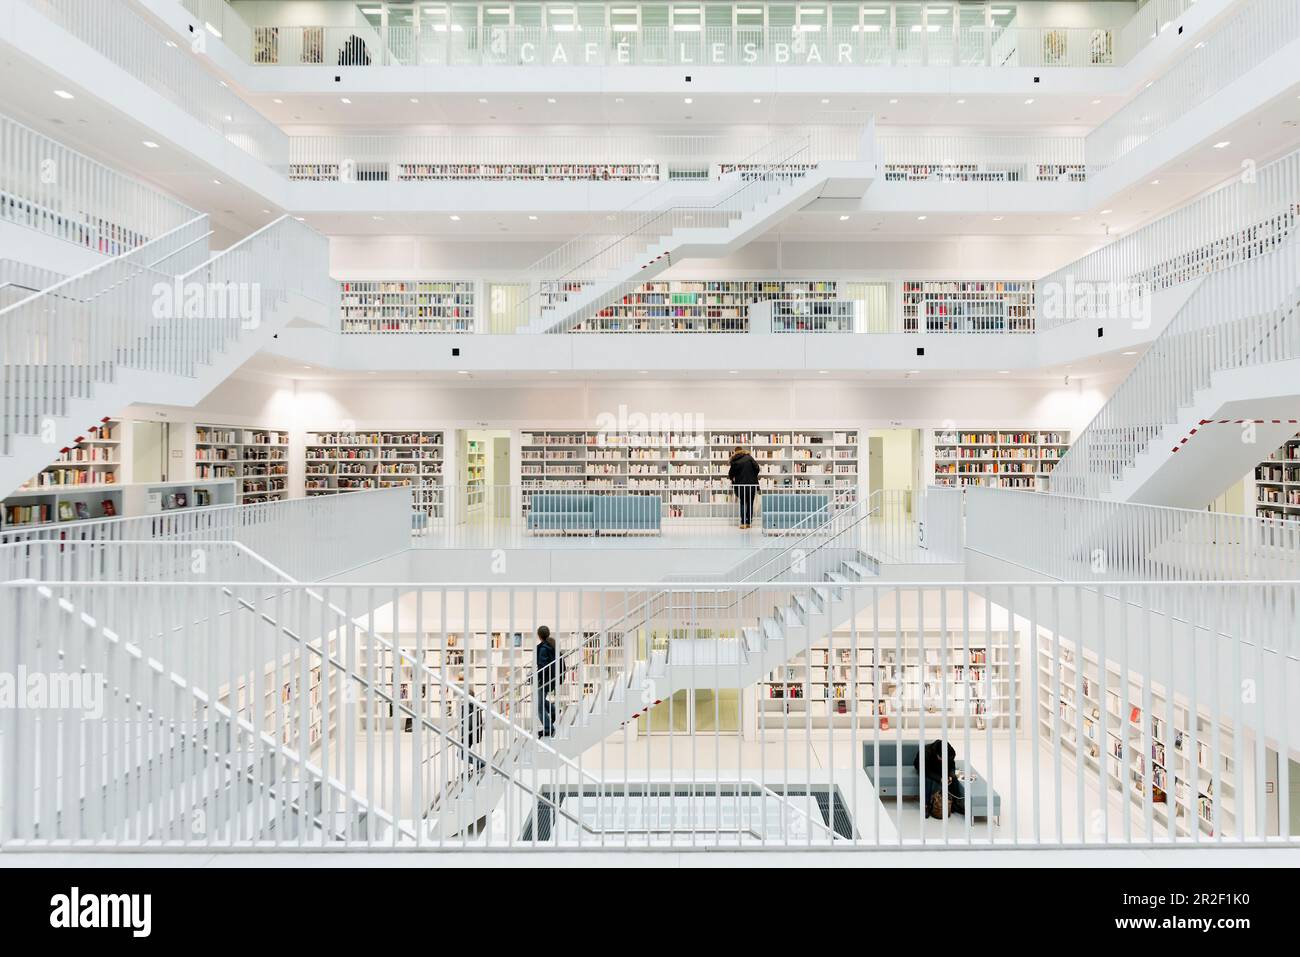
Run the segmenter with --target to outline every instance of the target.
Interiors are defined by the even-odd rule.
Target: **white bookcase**
[[[1144,699],[1142,677],[1130,670],[1126,687],[1121,667],[1107,660],[1104,679],[1099,673],[1096,654],[1085,650],[1081,661],[1072,642],[1057,640],[1041,635],[1037,647],[1039,736],[1045,743],[1059,740],[1062,754],[1071,756],[1101,781],[1104,760],[1105,791],[1122,793],[1138,805],[1145,805],[1149,786],[1155,823],[1162,829],[1169,827],[1172,813],[1175,833],[1188,836],[1196,826],[1206,835],[1214,834],[1216,806],[1220,831],[1236,832],[1237,807],[1234,733],[1230,727],[1201,710],[1194,713],[1183,700],[1170,701],[1162,688],[1151,684],[1149,701]]]
[[[287,430],[199,424],[195,426],[194,473],[197,480],[233,479],[236,487],[236,504],[288,499],[288,459],[289,439]]]
[[[943,486],[982,486],[1046,491],[1048,477],[1068,448],[1070,435],[1066,431],[1013,428],[983,429],[941,429],[934,433],[934,463],[933,484]]]
[[[121,441],[122,423],[117,419],[105,418],[70,445],[60,450],[55,461],[5,499],[0,507],[0,527],[7,529],[39,527],[64,522],[109,517],[122,514],[121,479],[122,451]]]
[[[880,643],[854,646],[849,633],[838,633],[771,671],[759,687],[759,729],[790,726],[871,728],[875,724],[883,731],[946,727],[973,729],[1010,729],[1019,717],[1013,678],[1018,643],[1010,632],[995,631],[974,641],[956,632],[911,629]]]
[[[1300,520],[1300,435],[1289,440],[1255,468],[1255,506],[1257,516],[1263,518],[1296,521]]]
[[[755,302],[768,300],[833,299],[837,293],[837,282],[823,280],[655,280],[645,284],[602,309],[593,317],[575,326],[574,332],[661,331],[666,332],[745,332],[748,326],[748,306]],[[576,290],[564,289],[568,294]]]
[[[341,280],[340,285],[340,312],[342,332],[360,334],[401,334],[472,333],[476,331],[476,283],[471,280]]]
[[[479,508],[484,504],[486,483],[486,453],[485,444],[482,440],[466,439],[463,464],[464,476],[464,485],[466,492],[466,503],[469,508]]]
[[[905,280],[902,285],[903,329],[908,332],[1033,332],[1035,327],[1035,284],[1030,281],[931,281]]]
[[[136,483],[123,486],[123,506],[126,515],[153,515],[236,504],[237,480],[227,479],[200,480],[192,482],[174,482]]]
[[[575,492],[660,495],[666,517],[726,517],[736,508],[727,474],[734,446],[742,445],[751,451],[762,467],[761,491],[825,491],[837,505],[848,505],[857,500],[859,461],[859,433],[855,430],[767,429],[671,433],[596,432],[579,430],[523,430],[520,447],[521,478],[525,513],[533,492]]]
[[[442,517],[444,504],[443,497],[444,435],[442,431],[401,430],[379,430],[357,431],[309,431],[306,436],[304,490],[309,497],[357,490],[417,485],[423,487],[418,507],[431,517]]]

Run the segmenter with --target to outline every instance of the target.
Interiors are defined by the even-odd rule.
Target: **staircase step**
[[[856,561],[846,560],[842,564],[855,579],[859,581],[863,581],[872,576],[870,570],[864,565]]]

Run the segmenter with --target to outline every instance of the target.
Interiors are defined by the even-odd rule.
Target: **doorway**
[[[509,518],[512,498],[511,438],[509,430],[465,429],[457,432],[457,454],[459,465],[458,494],[462,513],[466,519],[492,517],[500,519]]]
[[[178,445],[184,430],[180,429],[173,430],[169,421],[138,421],[131,422],[131,481],[135,483],[160,483],[179,479],[184,468],[185,452],[183,446]]]
[[[922,433],[919,429],[892,428],[872,430],[867,434],[867,460],[868,496],[878,490],[899,490],[909,493],[905,498],[910,500],[917,488],[921,486],[920,474]]]

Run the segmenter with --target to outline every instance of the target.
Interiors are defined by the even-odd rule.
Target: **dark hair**
[[[552,643],[551,635],[549,627],[544,624],[537,629],[537,634],[539,639],[549,644]]]

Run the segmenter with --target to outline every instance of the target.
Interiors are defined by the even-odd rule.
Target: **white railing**
[[[251,44],[243,53],[255,65],[394,66],[456,65],[461,66],[752,66],[756,67],[885,66],[1100,67],[1117,66],[1116,32],[1108,27],[987,27],[983,24],[956,24],[948,23],[851,26],[831,26],[812,32],[794,27],[704,27],[688,32],[667,27],[644,26],[632,31],[593,26],[559,27],[441,25],[420,29],[410,26],[253,25]]]
[[[1082,182],[1088,180],[1089,170],[1084,157],[1083,137],[994,135],[982,136],[922,134],[900,135],[891,133],[878,138],[880,160],[886,182],[977,182],[981,183]]]
[[[1300,37],[1300,3],[1295,0],[1249,0],[1203,43],[1197,45],[1180,62],[1137,95],[1109,119],[1087,135],[1085,152],[1089,166],[1108,167],[1164,130]]]
[[[1271,787],[1262,753],[1294,739],[1296,583],[1011,583],[762,582],[684,584],[650,615],[644,635],[613,628],[657,586],[360,584],[316,589],[291,583],[55,582],[0,584],[6,633],[2,665],[53,682],[58,699],[0,710],[6,750],[0,841],[6,851],[165,849],[208,853],[252,847],[351,850],[625,850],[641,847],[834,850],[978,846],[993,848],[1293,845],[1288,789]],[[534,680],[534,633],[546,624],[571,663],[557,688],[608,687],[610,706],[561,724],[554,737],[537,740],[538,709],[502,714],[486,683],[506,691],[504,703],[529,703]],[[795,594],[782,640],[754,642],[740,592],[771,609]],[[688,689],[662,698],[639,678],[662,661],[675,662],[671,686]],[[1170,604],[1201,609],[1190,622],[1163,612]],[[818,626],[833,607],[842,625]],[[932,794],[943,818],[926,819]]]
[[[1130,581],[1201,581],[1288,580],[1300,574],[1300,523],[1263,519],[1251,516],[1143,505],[1014,490],[971,487],[967,489],[966,547],[1059,580],[1111,582]]]
[[[635,135],[630,133],[547,135],[426,135],[370,134],[293,136],[289,140],[289,178],[293,180],[362,182],[481,181],[619,181],[630,182],[672,180],[686,182],[718,178],[771,141],[771,132],[760,133]],[[809,163],[860,159],[861,126],[829,125],[805,130],[810,139]]]
[[[65,415],[67,401],[91,399],[98,384],[113,382],[121,369],[188,377],[239,338],[257,329],[265,316],[291,296],[302,295],[332,309],[338,298],[327,273],[328,240],[308,227],[285,216],[209,259],[207,216],[200,219],[0,311],[0,360],[14,384],[0,400],[0,422],[5,451],[14,435],[38,435],[47,419]]]
[[[1142,48],[1175,25],[1177,20],[1196,4],[1197,0],[1147,0],[1120,31],[1118,51],[1125,62],[1131,60]]]
[[[266,165],[282,172],[286,167],[288,140],[284,133],[197,61],[191,51],[148,22],[125,0],[18,0],[45,17],[232,144]],[[195,44],[206,42],[207,34],[200,31],[191,41]]]
[[[937,486],[929,486],[921,497],[919,512],[919,544],[921,548],[932,554],[937,561],[955,563],[964,562],[965,534],[965,505],[964,490],[960,488]]]
[[[199,217],[197,212],[158,190],[123,175],[1,114],[0,117],[0,219],[36,230],[108,256],[118,256]]]
[[[0,259],[0,309],[8,307],[65,279],[66,275],[16,260]]]
[[[1249,162],[1236,177],[1189,204],[1089,254],[1040,280],[1040,328],[1053,328],[1080,319],[1125,318],[1134,304],[1162,289],[1192,281],[1275,250],[1294,230],[1300,210],[1300,151],[1256,169]],[[1139,308],[1132,318],[1142,318]]]
[[[1098,498],[1113,488],[1166,426],[1176,423],[1199,389],[1208,388],[1215,373],[1246,369],[1300,357],[1300,234],[1293,232],[1270,251],[1217,272],[1207,278],[1138,361],[1136,366],[1058,463],[1051,476],[1052,493]]]
[[[12,529],[0,533],[3,577],[60,580],[103,580],[110,566],[123,572],[113,580],[151,580],[163,574],[151,562],[178,562],[172,580],[260,581],[266,578],[255,568],[253,578],[243,578],[249,563],[238,547],[252,552],[296,581],[321,581],[366,564],[391,556],[411,546],[411,496],[405,488],[360,491],[344,495],[193,509],[168,513],[65,523],[37,529]],[[155,543],[188,543],[173,553]],[[242,571],[232,575],[225,555]],[[88,569],[84,574],[73,571],[84,566]]]
[[[623,541],[638,544],[658,542],[665,547],[735,548],[785,546],[813,514],[828,515],[851,504],[857,497],[857,476],[834,479],[834,459],[805,463],[824,472],[763,478],[762,485],[733,487],[718,471],[719,463],[703,460],[682,463],[589,460],[583,465],[546,460],[547,479],[521,486],[478,483],[443,486],[412,486],[410,490],[415,511],[413,544],[417,547],[446,548],[546,547],[580,545],[605,549]],[[543,460],[524,460],[523,468],[542,467]],[[578,468],[571,479],[556,469]],[[645,472],[624,471],[644,465]]]

